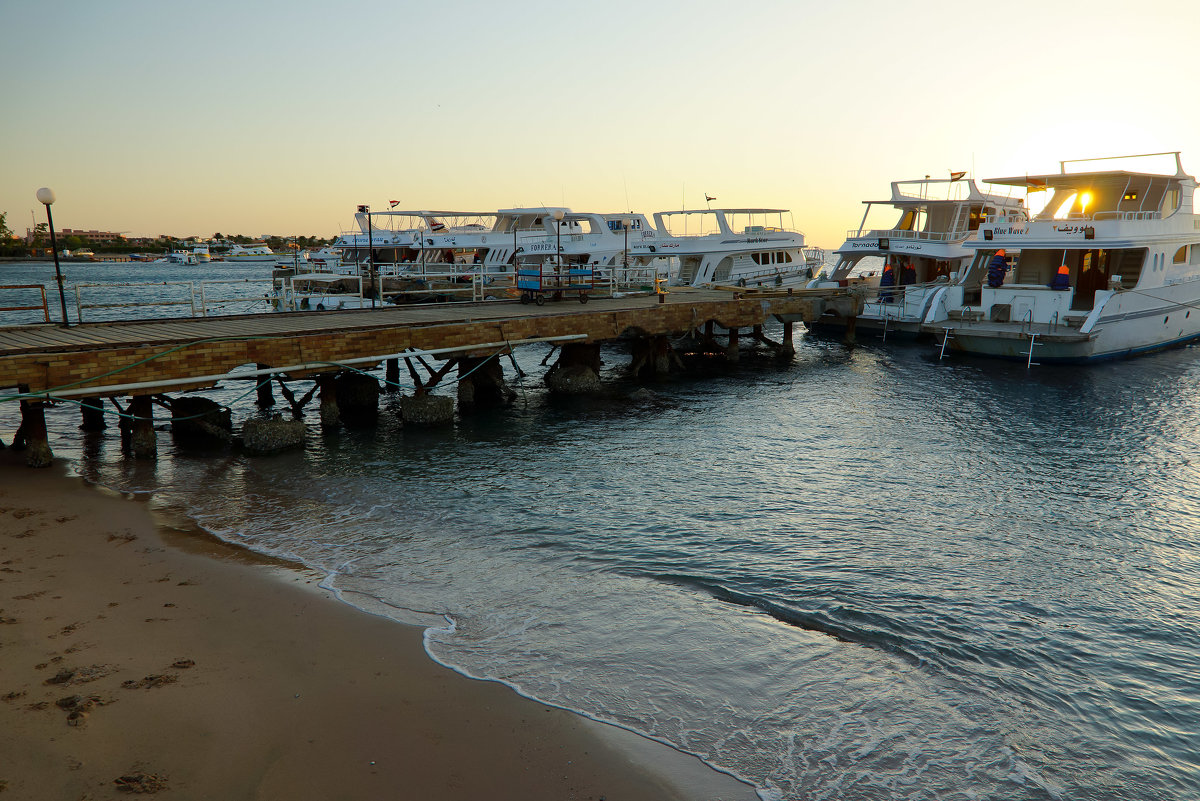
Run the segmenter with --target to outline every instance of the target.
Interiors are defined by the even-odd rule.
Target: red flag
[[[950,181],[954,182],[960,180],[966,176],[967,172],[965,171],[950,171]]]
[[[389,203],[389,208],[393,208],[400,203],[399,202],[398,200],[390,200]]]
[[[433,219],[430,223],[430,229],[435,232],[440,232],[446,228],[445,224],[441,222]]]
[[[716,200],[717,198],[710,196],[708,196],[705,192],[706,201],[709,202]]]

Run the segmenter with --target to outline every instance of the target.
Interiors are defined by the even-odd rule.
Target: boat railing
[[[0,285],[0,290],[39,290],[41,301],[39,305],[11,306],[0,307],[0,312],[42,310],[45,322],[50,322],[50,318],[47,303],[47,297],[44,285],[38,284],[27,284],[23,285]]]
[[[1021,332],[1032,331],[1034,319],[1033,320],[1034,310],[1031,306],[1023,315],[1020,322],[1021,324]]]
[[[985,216],[984,221],[987,224],[1004,224],[1006,223],[1011,224],[1028,222],[1028,217],[1022,212],[999,212],[997,213],[989,214]]]
[[[1157,211],[1106,211],[1104,212],[1098,212],[1093,215],[1093,219],[1098,220],[1139,221],[1162,219],[1161,214]]]
[[[937,242],[955,241],[966,238],[969,232],[964,228],[951,230],[937,231],[921,231],[901,229],[878,230],[850,229],[847,233],[846,239],[888,239],[911,240],[923,240]]]

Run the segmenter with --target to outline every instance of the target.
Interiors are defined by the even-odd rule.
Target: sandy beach
[[[499,684],[468,679],[435,663],[423,652],[420,629],[363,613],[328,596],[312,572],[228,546],[185,523],[156,517],[146,502],[114,496],[68,475],[61,462],[44,471],[25,468],[19,454],[2,450],[0,461],[0,796],[35,801],[121,798],[144,793],[172,799],[522,799],[583,799],[619,801],[756,798],[751,788],[669,748],[528,699]]]

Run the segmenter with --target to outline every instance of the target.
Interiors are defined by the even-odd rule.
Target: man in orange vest
[[[1003,285],[1004,279],[1009,268],[1007,262],[1006,253],[1004,249],[999,249],[989,263],[987,273],[987,285],[992,288],[997,288]]]
[[[893,265],[886,259],[879,285],[881,289],[880,296],[880,300],[885,303],[891,303],[893,299],[893,293],[890,291],[881,291],[885,288],[889,288],[895,286],[896,282]]]

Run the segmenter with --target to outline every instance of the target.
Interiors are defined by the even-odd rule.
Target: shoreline
[[[25,468],[18,453],[0,450],[0,751],[10,757],[0,768],[0,793],[23,799],[114,798],[154,789],[166,798],[327,799],[584,799],[753,801],[754,788],[664,744],[525,697],[499,682],[472,679],[434,661],[423,648],[423,629],[358,609],[319,586],[320,575],[300,565],[267,557],[220,540],[179,515],[86,483],[60,463],[43,471]]]

